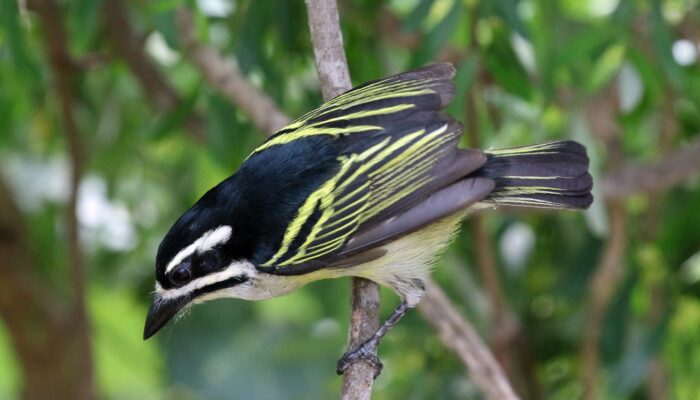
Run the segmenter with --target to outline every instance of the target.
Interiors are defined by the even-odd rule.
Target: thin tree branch
[[[338,9],[335,0],[306,0],[306,5],[308,16],[308,21],[313,47],[316,68],[319,78],[324,99],[328,100],[342,93],[351,89],[352,85],[345,54],[342,33],[340,29]]]
[[[4,182],[0,179],[0,277],[0,313],[22,369],[24,383],[21,398],[26,399],[57,398],[69,398],[76,395],[61,368],[61,360],[68,333],[64,330],[66,310],[51,286],[45,284],[36,275],[24,222],[10,192]]]
[[[445,294],[435,282],[429,279],[427,283],[427,290],[418,308],[421,314],[438,332],[444,344],[458,355],[463,364],[468,368],[471,378],[489,400],[501,400],[518,399],[502,369],[487,346],[483,343],[475,329],[465,320],[461,316]]]
[[[600,399],[599,387],[600,363],[599,345],[605,314],[618,286],[619,282],[623,275],[623,263],[626,244],[625,223],[626,218],[624,205],[616,201],[610,201],[608,210],[610,225],[610,232],[600,261],[590,282],[588,292],[582,345],[581,349],[583,382],[583,398],[587,400]]]
[[[314,51],[316,69],[318,74],[324,99],[328,100],[352,88],[352,86],[345,54],[336,0],[306,0],[309,27]],[[379,288],[377,284],[361,278],[352,278],[351,312],[348,349],[356,349],[371,337],[379,327],[379,305],[380,299]],[[355,362],[350,364],[344,373],[340,398],[344,400],[370,399],[374,377],[374,367],[366,362]]]
[[[479,269],[481,279],[488,295],[490,310],[490,324],[487,337],[496,359],[507,375],[508,379],[516,385],[523,393],[527,393],[530,398],[541,398],[538,382],[534,375],[534,363],[530,362],[529,346],[520,344],[527,341],[525,331],[516,314],[510,306],[502,286],[496,255],[484,223],[486,216],[477,213],[469,218],[471,235],[476,255],[475,263]],[[469,146],[475,148],[480,148],[477,99],[488,84],[483,68],[478,65],[474,80],[465,94],[465,114],[466,130]],[[476,41],[477,34],[475,24],[470,24],[468,53],[478,53],[480,47]],[[478,5],[470,9],[470,19],[476,21],[480,11]]]
[[[421,308],[430,309],[442,309],[449,314],[449,323],[443,327],[436,326],[436,329],[444,331],[458,327],[457,332],[468,331],[475,332],[469,323],[461,318],[456,310],[447,297],[439,295],[442,291],[433,289],[433,291],[439,294],[435,296],[426,295],[421,302]],[[471,349],[472,346],[477,346],[482,342],[473,340],[465,340],[448,333],[447,337],[443,335],[443,339],[448,348],[462,352],[466,355],[461,355],[457,353],[465,364],[465,368],[471,368],[465,360],[470,359],[479,360],[483,359],[492,360],[494,359],[493,355],[483,355],[489,352],[488,348],[483,347]],[[268,98],[269,103],[274,107],[277,112],[284,116],[273,100]],[[476,368],[485,371],[491,371],[495,369],[486,361],[487,368]],[[489,376],[493,376],[495,380],[500,381],[500,376],[489,374]],[[230,70],[222,69],[222,73],[235,73]],[[475,376],[481,376],[479,371],[471,373]],[[358,322],[350,324],[353,326],[358,326],[362,324]],[[489,386],[500,386],[500,384],[489,384]],[[479,381],[484,382],[488,380],[484,378]],[[429,286],[436,286],[431,282]],[[484,388],[484,392],[487,392],[488,388]],[[286,121],[290,119],[285,116]],[[208,67],[201,70],[208,70]],[[264,96],[268,95],[260,93]]]
[[[32,0],[27,5],[37,13],[42,23],[44,45],[53,74],[53,82],[60,109],[60,119],[67,143],[71,164],[70,193],[66,213],[68,232],[69,271],[73,294],[69,325],[72,331],[71,335],[75,367],[82,377],[77,378],[78,386],[77,398],[86,399],[95,398],[95,393],[93,375],[92,356],[90,345],[90,328],[85,301],[86,291],[87,272],[79,238],[79,225],[77,217],[78,190],[85,168],[85,155],[80,131],[74,115],[76,96],[74,85],[76,77],[76,69],[68,49],[69,39],[63,22],[61,10],[54,0]]]
[[[430,295],[430,290],[424,297],[419,308],[424,317],[432,323],[441,333],[441,337],[445,345],[456,352],[479,386],[484,393],[489,393],[495,388],[502,387],[504,381],[508,383],[504,375],[492,374],[493,366],[489,364],[488,359],[493,360],[493,356],[485,349],[478,346],[481,342],[462,337],[467,331],[475,332],[468,322],[462,319],[456,311],[448,311],[450,323],[443,326],[439,326],[431,320],[432,310],[454,310],[448,299]],[[270,111],[269,115],[281,115],[280,121],[290,121],[267,95],[252,85],[226,85],[226,82],[237,81],[246,78],[227,66],[220,55],[214,53],[217,57],[201,58],[197,64],[202,73],[212,86],[223,93],[227,91],[231,92],[227,97],[235,104],[241,106],[238,102],[252,92],[256,93],[255,97],[260,97],[266,100],[259,102],[255,102],[249,106],[257,108],[262,106]],[[647,169],[654,170],[665,176],[669,174],[666,167],[661,166],[683,164],[687,153],[692,153],[697,145],[697,139],[688,147],[690,151],[679,150],[668,155],[656,163],[649,165],[636,165],[632,167],[623,167],[622,170],[635,168],[640,170],[633,175],[643,175]],[[616,194],[605,188],[618,186],[621,178],[618,172],[603,177],[600,182],[604,189],[605,196],[616,197]],[[653,190],[653,185],[636,184],[630,184],[631,189],[624,194],[640,191]],[[615,254],[621,252],[617,244],[604,252],[614,254],[603,258],[618,258]],[[680,183],[676,178],[672,182],[662,178],[659,182],[664,182],[663,185]],[[191,48],[205,48],[206,46],[190,41]],[[215,71],[218,78],[211,78],[207,77],[210,71]],[[611,127],[596,127],[602,131],[609,131]],[[486,361],[473,361],[482,359],[477,356],[485,354]],[[607,283],[601,285],[593,284],[592,287],[599,286],[603,288],[608,287]],[[189,30],[179,27],[181,35]],[[260,128],[267,133],[275,129]],[[588,338],[593,338],[596,343],[595,334],[589,334]],[[586,352],[590,357],[590,346],[588,345]],[[617,276],[613,268],[613,273],[606,277]],[[326,97],[331,97],[336,93],[327,93]],[[598,277],[598,281],[608,279]],[[502,389],[506,393],[513,390]],[[679,173],[674,169],[672,175]],[[454,328],[459,326],[466,326],[466,328]],[[492,378],[494,382],[488,381],[488,377]],[[620,229],[613,227],[612,232]],[[681,162],[675,159],[680,156]],[[606,262],[608,266],[614,262]],[[233,76],[224,76],[231,73]],[[246,108],[241,107],[245,113]],[[600,135],[605,136],[606,132]],[[499,371],[500,366],[496,365]]]
[[[511,347],[521,329],[519,323],[508,306],[506,298],[502,288],[494,250],[484,226],[484,215],[477,214],[470,217],[469,223],[476,254],[476,261],[484,287],[488,296],[490,308],[490,325],[489,330],[491,338],[491,345],[498,361],[511,378],[514,376],[514,353]],[[465,107],[466,130],[470,147],[479,148],[479,133],[477,109],[476,101],[481,82],[477,79],[465,94],[466,98]],[[475,32],[471,33],[470,49],[476,49]],[[472,13],[477,13],[475,8]],[[476,29],[472,27],[472,31]]]
[[[193,18],[191,12],[183,7],[176,11],[176,23],[178,35],[187,56],[197,67],[208,82],[234,104],[241,108],[257,128],[269,135],[289,123],[289,120],[262,91],[250,83],[234,65],[223,58],[214,47],[207,46],[197,41]]]
[[[700,135],[698,135],[687,144],[664,156],[657,161],[647,164],[630,164],[623,166],[620,170],[610,173],[602,178],[600,184],[605,198],[617,199],[624,198],[636,193],[643,192],[651,193],[664,191],[685,181],[700,172]]]
[[[146,97],[155,109],[165,112],[173,112],[183,102],[177,92],[163,76],[157,68],[148,58],[144,50],[142,38],[135,31],[130,21],[126,5],[123,0],[110,0],[103,3],[102,12],[107,34],[113,46],[115,52],[127,65],[140,84]],[[199,142],[204,142],[206,138],[206,131],[204,118],[195,112],[185,118],[184,127],[192,138]]]

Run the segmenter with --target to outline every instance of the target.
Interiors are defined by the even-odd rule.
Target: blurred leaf
[[[480,62],[478,56],[472,56],[464,59],[457,67],[457,71],[454,80],[456,91],[456,95],[452,102],[448,107],[451,114],[456,116],[460,115],[464,115],[464,111],[468,100],[468,93],[471,89],[479,69]]]
[[[518,8],[522,1],[523,0],[497,0],[494,2],[498,13],[506,23],[510,30],[516,32],[521,36],[526,39],[530,37],[529,33],[526,29],[524,24],[518,14]]]
[[[590,61],[591,55],[598,54],[606,48],[615,38],[615,32],[606,27],[604,28],[586,30],[573,35],[566,45],[561,50],[557,52],[555,61],[557,65],[567,68],[572,68],[581,62],[587,65]]]
[[[657,61],[668,78],[670,83],[678,90],[683,91],[682,83],[684,80],[684,75],[683,71],[674,59],[671,51],[673,43],[672,33],[663,16],[661,10],[661,2],[655,1],[652,6],[652,11],[650,16],[652,29],[651,35],[651,42]]]
[[[193,114],[195,104],[199,97],[199,93],[201,88],[201,84],[196,86],[192,93],[186,97],[169,112],[156,120],[154,126],[149,131],[149,137],[154,140],[162,139],[166,135],[174,133],[172,132],[177,132],[177,128],[181,127],[188,117],[192,116]]]
[[[16,366],[18,362],[15,356],[10,339],[2,320],[0,320],[0,397],[8,399],[18,398],[21,386],[21,377]]]
[[[607,48],[597,60],[590,74],[588,88],[591,91],[597,91],[602,89],[619,70],[624,59],[625,49],[623,45],[616,45]]]
[[[3,11],[0,15],[0,30],[5,36],[0,44],[8,44],[7,50],[14,65],[13,74],[16,74],[20,82],[29,86],[27,89],[33,89],[40,81],[38,68],[31,58],[28,52],[31,48],[27,42],[27,39],[20,24],[27,18],[20,16],[18,8],[18,2],[3,0]]]
[[[457,0],[453,0],[450,10],[446,12],[444,16],[425,36],[423,41],[415,52],[411,63],[416,66],[423,65],[428,63],[435,58],[439,51],[449,39],[456,27],[463,9],[462,1]]]
[[[506,32],[500,29],[495,37],[497,38],[491,46],[484,51],[484,61],[486,69],[493,77],[495,81],[507,91],[525,100],[531,100],[533,94],[532,85],[527,73],[521,64],[509,41],[505,40]]]
[[[71,48],[78,54],[83,54],[89,50],[93,43],[99,30],[100,23],[102,16],[100,13],[102,6],[104,0],[77,0],[66,3],[69,5],[68,20],[71,37],[75,38],[71,43]]]
[[[413,9],[408,17],[404,20],[402,28],[402,32],[407,33],[413,32],[417,30],[421,25],[429,13],[431,7],[432,7],[435,0],[419,0],[417,5]]]

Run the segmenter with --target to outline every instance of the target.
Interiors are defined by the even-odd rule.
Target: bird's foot
[[[342,375],[351,364],[360,360],[365,362],[374,368],[374,378],[376,379],[381,373],[383,366],[376,353],[377,351],[377,345],[372,339],[367,342],[363,343],[360,347],[353,351],[346,352],[337,363],[337,374]]]

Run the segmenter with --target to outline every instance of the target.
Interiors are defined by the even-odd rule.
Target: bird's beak
[[[189,303],[190,298],[187,294],[173,299],[163,299],[156,297],[150,308],[146,319],[143,336],[144,340],[148,339],[160,330],[164,326],[184,307]]]

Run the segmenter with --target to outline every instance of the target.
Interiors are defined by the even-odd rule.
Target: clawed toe
[[[342,375],[351,364],[359,360],[366,362],[374,368],[374,378],[378,377],[381,372],[383,365],[376,354],[376,347],[368,346],[364,344],[357,349],[351,352],[346,352],[338,362],[337,365],[337,374]]]

